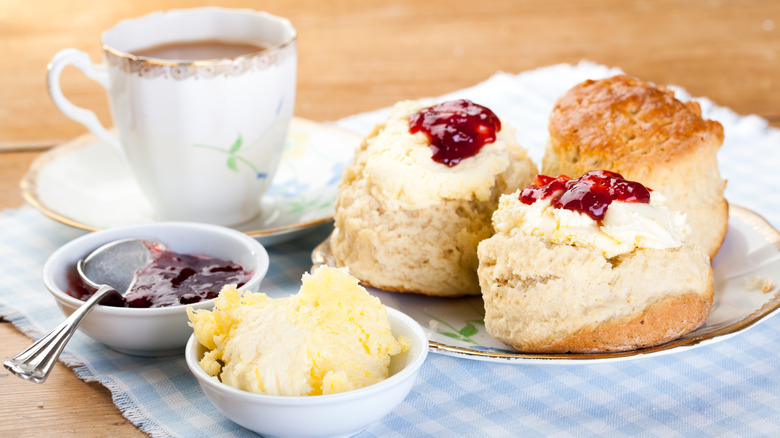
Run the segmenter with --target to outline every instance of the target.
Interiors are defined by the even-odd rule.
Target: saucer
[[[578,354],[573,353],[553,354],[522,353],[493,339],[487,332],[484,323],[484,304],[481,296],[450,298],[434,297],[415,294],[390,292],[371,287],[366,288],[387,306],[402,311],[417,321],[426,331],[431,352],[469,359],[518,364],[587,364],[653,357],[675,353],[725,340],[780,312],[780,233],[759,215],[745,208],[730,204],[729,209],[729,221],[727,234],[719,252],[713,260],[714,302],[709,316],[701,327],[675,340],[657,346],[623,352]],[[311,256],[314,265],[337,266],[332,254],[328,239],[315,248]],[[755,285],[758,281],[768,286],[765,292]]]
[[[70,226],[90,231],[158,221],[149,203],[136,182],[127,163],[108,145],[88,134],[53,148],[37,158],[21,181],[20,185],[23,197],[30,204],[55,220]],[[231,227],[256,238],[265,245],[271,245],[291,239],[315,226],[332,220],[334,205],[343,168],[348,163],[361,139],[358,135],[340,128],[295,117],[290,126],[280,165],[269,190],[260,198],[261,214],[251,221]]]

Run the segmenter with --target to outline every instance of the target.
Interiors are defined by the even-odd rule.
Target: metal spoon
[[[77,263],[76,269],[84,285],[94,294],[64,321],[25,350],[4,362],[4,366],[12,373],[24,379],[39,383],[43,383],[49,375],[64,347],[88,312],[105,298],[112,295],[121,297],[129,291],[134,280],[134,273],[151,262],[153,251],[166,250],[165,245],[155,239],[145,238],[129,238],[115,241],[101,246]]]

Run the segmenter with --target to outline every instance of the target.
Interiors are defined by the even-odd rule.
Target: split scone
[[[353,161],[344,171],[335,208],[335,228],[330,240],[333,258],[338,266],[349,266],[350,273],[366,284],[389,291],[410,292],[439,296],[475,295],[480,293],[476,271],[478,263],[476,252],[478,243],[492,234],[491,217],[501,194],[511,192],[529,183],[537,170],[524,149],[516,143],[514,129],[499,120],[489,109],[465,100],[457,100],[430,106],[414,101],[397,102],[386,121],[378,125],[356,150]]]
[[[717,121],[702,119],[700,105],[695,102],[682,102],[676,99],[672,91],[626,76],[621,75],[601,80],[589,80],[575,86],[557,101],[549,120],[549,138],[542,164],[542,173],[548,175],[580,175],[590,170],[601,169],[613,171],[661,192],[666,196],[669,208],[686,214],[691,230],[690,239],[701,246],[710,257],[714,257],[721,245],[727,231],[728,207],[724,195],[725,183],[719,173],[716,155],[724,139],[723,128]]]
[[[556,178],[539,175],[534,180],[534,184],[512,194],[503,196],[493,218],[495,235],[479,244],[479,276],[486,311],[485,326],[491,336],[523,352],[554,353],[587,353],[621,351],[653,346],[675,339],[698,328],[707,319],[713,300],[712,270],[706,253],[698,246],[684,240],[687,229],[683,215],[666,207],[661,194],[611,172],[592,170],[574,181],[564,176]]]

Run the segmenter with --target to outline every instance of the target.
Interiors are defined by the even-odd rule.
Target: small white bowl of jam
[[[182,353],[192,330],[189,326],[186,312],[187,304],[196,309],[211,308],[223,284],[237,284],[241,290],[257,290],[269,267],[269,259],[265,248],[255,239],[241,232],[220,226],[187,222],[159,222],[96,231],[77,238],[61,247],[50,256],[43,268],[43,282],[67,316],[83,304],[90,294],[83,288],[75,269],[76,263],[104,244],[126,238],[154,238],[167,245],[167,250],[156,255],[153,262],[161,265],[140,275],[157,275],[166,268],[176,274],[170,278],[146,278],[140,283],[161,285],[145,296],[135,295],[132,299],[97,305],[81,322],[79,330],[95,340],[119,352],[141,356],[162,356]],[[210,287],[203,287],[204,282],[210,283]]]

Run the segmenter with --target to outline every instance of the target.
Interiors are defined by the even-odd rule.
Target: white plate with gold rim
[[[48,216],[67,225],[90,231],[120,226],[152,222],[157,221],[151,207],[134,179],[129,167],[110,147],[89,134],[55,147],[37,158],[21,181],[21,190],[25,200]],[[279,168],[268,191],[257,201],[261,203],[261,214],[249,222],[233,227],[256,238],[266,246],[290,239],[312,227],[332,220],[333,208],[343,167],[349,162],[360,139],[358,135],[343,129],[298,118],[293,118]]]
[[[427,331],[431,351],[469,359],[517,363],[549,363],[568,364],[635,359],[680,352],[726,339],[777,313],[780,305],[780,233],[759,215],[747,209],[730,205],[728,232],[720,251],[713,261],[715,295],[711,313],[700,328],[676,340],[654,347],[625,352],[592,354],[535,354],[521,353],[491,338],[484,328],[484,309],[481,297],[443,298],[388,292],[371,287],[367,289],[386,305],[401,311],[412,317]],[[335,265],[327,239],[312,252],[313,264]],[[755,285],[768,287],[769,291],[763,291]]]

